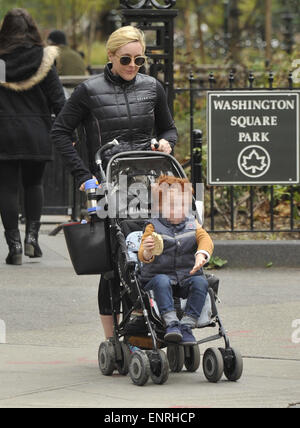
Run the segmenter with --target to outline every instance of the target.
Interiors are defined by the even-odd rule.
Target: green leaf
[[[210,269],[218,268],[222,268],[224,265],[228,263],[228,261],[221,258],[217,256],[212,256],[210,260],[207,268]]]

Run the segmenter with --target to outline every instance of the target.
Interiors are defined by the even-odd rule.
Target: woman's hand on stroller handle
[[[173,151],[172,150],[170,143],[166,140],[164,139],[160,139],[158,142],[156,139],[152,139],[151,142],[151,149],[154,151],[158,151],[169,154]]]

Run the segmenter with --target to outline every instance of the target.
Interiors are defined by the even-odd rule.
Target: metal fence
[[[237,233],[260,232],[300,232],[300,185],[292,185],[282,186],[274,185],[258,186],[250,185],[244,186],[240,185],[214,186],[205,184],[205,226],[208,231],[216,233],[232,232]],[[225,80],[223,75],[219,86],[213,72],[199,78],[190,73],[188,88],[175,89],[176,94],[187,92],[189,97],[190,135],[190,160],[183,166],[191,168],[191,179],[193,184],[205,182],[206,178],[204,149],[205,145],[205,136],[203,130],[195,129],[195,115],[196,103],[199,97],[205,97],[207,91],[220,90],[224,91],[241,90],[268,90],[279,89],[292,91],[297,89],[294,84],[291,71],[286,78],[286,86],[274,87],[274,75],[272,71],[266,76],[269,85],[255,87],[256,76],[252,72],[242,75],[237,82],[236,74],[231,71]]]
[[[232,232],[236,233],[247,232],[300,232],[300,185],[280,186],[240,186],[213,186],[205,184],[205,226],[208,231],[217,233]],[[195,113],[198,100],[206,97],[206,92],[215,90],[230,91],[234,89],[245,90],[271,90],[276,89],[295,90],[291,72],[287,77],[285,86],[274,88],[274,76],[271,71],[267,77],[268,85],[255,87],[254,83],[256,76],[251,72],[246,75],[239,72],[239,81],[233,71],[224,79],[224,72],[221,77],[221,83],[217,81],[217,77],[212,72],[207,75],[202,74],[200,78],[191,74],[188,79],[189,85],[185,88],[175,89],[175,95],[186,93],[189,99],[190,159],[184,166],[190,167],[192,184],[206,182],[205,130],[195,130]],[[47,166],[44,182],[45,198],[43,214],[61,214],[68,215],[73,219],[78,218],[83,207],[83,197],[74,186],[73,179],[63,166],[59,154],[55,152],[55,160]],[[65,78],[63,82],[64,86],[71,88],[82,81]],[[227,80],[227,86],[223,85]]]

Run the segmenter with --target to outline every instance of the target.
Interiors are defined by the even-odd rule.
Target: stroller
[[[102,188],[101,195],[104,204],[99,202],[98,193],[98,206],[112,212],[101,220],[105,222],[106,244],[104,251],[108,251],[110,255],[109,266],[103,267],[103,273],[109,284],[114,326],[114,336],[100,344],[98,355],[99,368],[103,375],[111,375],[116,368],[122,376],[129,374],[133,383],[140,386],[144,385],[150,377],[155,384],[162,384],[166,382],[170,372],[180,372],[184,365],[189,372],[195,372],[200,367],[200,356],[199,345],[204,343],[223,338],[225,343],[225,348],[210,347],[206,350],[202,359],[203,372],[209,382],[219,382],[223,372],[229,381],[236,381],[242,376],[243,362],[239,351],[231,347],[217,310],[219,280],[213,275],[206,275],[209,284],[209,288],[204,308],[198,321],[197,328],[218,327],[218,333],[198,341],[196,345],[185,346],[164,342],[165,327],[158,310],[152,292],[145,292],[140,285],[139,276],[140,263],[136,257],[145,221],[151,217],[151,185],[162,174],[186,178],[185,172],[173,156],[164,153],[149,151],[135,151],[116,154],[110,159],[105,173],[102,166],[102,153],[118,142],[114,141],[103,146],[96,154],[96,162],[99,168]],[[111,279],[116,276],[120,279],[120,296],[121,308],[119,317],[113,297]],[[175,306],[180,319],[183,313],[184,300],[175,297]],[[197,214],[195,199],[193,200],[193,208]],[[166,353],[161,349],[166,347]]]

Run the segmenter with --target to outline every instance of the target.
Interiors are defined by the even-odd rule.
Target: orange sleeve
[[[144,246],[143,248],[143,243],[144,239],[151,235],[155,230],[153,225],[150,222],[146,227],[143,235],[141,241],[140,247],[138,252],[138,256],[139,260],[143,263],[149,263],[149,261],[146,261],[143,256]],[[153,259],[150,260],[153,261]]]
[[[196,222],[197,226],[196,233],[196,238],[198,247],[197,250],[203,250],[209,253],[211,257],[213,252],[214,246],[213,242],[209,234],[202,228],[198,222],[197,220]]]

